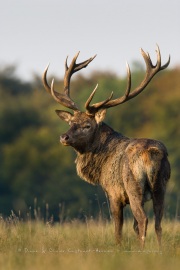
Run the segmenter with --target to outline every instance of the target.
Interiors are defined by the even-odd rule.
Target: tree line
[[[68,126],[59,119],[54,111],[60,107],[43,88],[40,75],[36,75],[31,82],[25,82],[15,75],[15,67],[7,67],[0,70],[0,213],[4,216],[8,216],[12,210],[25,218],[31,215],[47,218],[51,215],[57,220],[61,221],[74,218],[96,217],[100,215],[105,217],[109,216],[108,201],[100,187],[92,186],[77,177],[74,164],[75,154],[72,148],[62,146],[59,142],[59,135],[66,131]],[[155,77],[144,92],[135,99],[107,111],[106,122],[114,129],[129,137],[145,137],[160,140],[167,146],[172,170],[167,192],[166,201],[165,216],[172,218],[179,216],[180,164],[180,114],[179,110],[180,100],[180,68],[174,68],[162,72]],[[110,72],[95,72],[86,77],[77,74],[72,83],[72,97],[83,111],[84,103],[97,82],[99,86],[93,102],[104,100],[113,89],[115,97],[124,93],[126,86],[126,77],[121,78]],[[139,84],[144,74],[143,69],[135,69],[132,74],[133,87]],[[56,79],[55,88],[60,92],[63,88],[63,80]]]

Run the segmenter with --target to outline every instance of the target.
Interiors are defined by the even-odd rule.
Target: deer
[[[152,62],[149,53],[145,53],[141,48],[141,53],[146,65],[145,76],[141,83],[133,90],[131,90],[131,71],[128,64],[126,68],[127,72],[127,86],[124,95],[113,100],[113,91],[108,98],[95,104],[91,104],[93,98],[96,92],[98,84],[94,89],[85,103],[85,112],[79,111],[77,104],[70,98],[70,81],[73,74],[86,67],[97,55],[77,64],[76,62],[80,52],[75,55],[68,67],[68,56],[65,61],[64,88],[64,93],[59,93],[54,88],[54,78],[51,84],[48,84],[47,77],[47,73],[49,66],[45,69],[42,78],[43,84],[46,90],[58,103],[73,111],[55,110],[60,119],[68,123],[70,127],[68,131],[60,136],[60,141],[63,146],[70,146],[76,151],[76,169],[79,177],[91,184],[101,186],[108,198],[115,228],[115,240],[118,245],[122,243],[123,213],[124,207],[129,203],[134,219],[133,228],[140,242],[140,247],[144,248],[148,222],[148,219],[144,209],[144,205],[147,201],[152,200],[155,223],[155,230],[159,247],[161,247],[161,240],[162,232],[161,223],[163,215],[165,194],[168,181],[170,177],[170,165],[167,150],[163,143],[157,140],[145,138],[129,138],[114,130],[103,121],[108,108],[114,107],[126,102],[140,94],[144,90],[151,80],[158,72],[167,68],[170,62],[170,56],[165,64],[161,66],[161,54],[157,44],[156,53],[157,58],[155,66]]]

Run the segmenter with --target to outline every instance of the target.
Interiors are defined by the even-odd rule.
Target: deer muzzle
[[[69,145],[70,144],[69,141],[70,143],[70,138],[68,134],[64,134],[60,136],[60,142],[64,145]]]

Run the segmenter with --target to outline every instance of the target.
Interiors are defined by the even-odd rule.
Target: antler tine
[[[128,100],[133,98],[142,92],[151,80],[155,75],[156,74],[160,71],[164,69],[169,65],[170,61],[170,55],[169,58],[165,65],[161,66],[161,55],[160,50],[158,44],[156,48],[157,60],[156,65],[153,65],[150,57],[148,53],[145,53],[141,48],[141,53],[143,57],[146,64],[146,72],[144,80],[142,81],[140,85],[131,92],[128,98]]]
[[[92,100],[98,87],[98,84],[97,84],[94,90],[93,90],[85,104],[85,108],[88,110],[90,110],[90,103]]]
[[[51,85],[51,94],[56,101],[62,105],[66,107],[74,110],[74,111],[78,110],[78,107],[77,106],[67,95],[58,93],[54,90],[54,80],[53,78]]]
[[[170,56],[169,54],[168,60],[164,65],[160,67],[160,70],[165,70],[163,69],[167,68],[170,63]],[[159,50],[159,54],[160,54],[160,50],[158,45],[156,45],[157,47],[158,52]]]
[[[156,65],[153,65],[150,57],[148,53],[145,53],[141,48],[141,53],[143,57],[146,64],[146,70],[145,77],[138,87],[137,87],[131,92],[130,93],[131,87],[131,72],[129,67],[127,63],[127,76],[128,80],[127,84],[127,88],[124,95],[123,96],[113,100],[110,98],[105,101],[94,104],[90,107],[89,103],[87,108],[90,113],[92,112],[94,113],[103,108],[105,109],[108,108],[116,106],[125,102],[133,98],[142,92],[154,76],[155,74],[164,69],[169,65],[170,61],[170,55],[168,60],[162,67],[161,64],[161,56],[159,48],[157,44],[156,52],[157,56],[157,60]],[[90,102],[92,99],[91,97]]]
[[[107,99],[101,102],[95,104],[91,106],[90,107],[90,102],[91,102],[97,89],[98,85],[98,83],[95,88],[89,97],[85,104],[85,109],[86,107],[87,114],[94,114],[97,110],[97,108],[101,107],[105,104],[112,99],[113,95],[113,91],[111,94]]]
[[[125,101],[128,97],[131,89],[131,73],[130,68],[128,64],[129,63],[126,63],[127,77],[127,86],[124,96],[122,98],[122,102],[126,102]],[[124,97],[124,100],[123,99]]]
[[[67,62],[68,58],[68,56],[66,57],[65,64],[65,68],[64,83],[64,91],[68,96],[70,93],[70,86],[69,88],[70,83],[70,79],[73,73],[73,68],[75,64],[77,58],[80,52],[78,52],[74,57],[72,60],[72,61],[69,67],[68,66]]]
[[[78,71],[83,68],[87,67],[88,64],[94,59],[96,55],[80,63],[76,64],[76,61],[80,52],[78,52],[74,57],[71,62],[69,68],[67,62],[68,57],[66,58],[65,65],[64,85],[64,94],[59,93],[54,90],[54,80],[52,81],[51,86],[51,88],[49,85],[46,78],[49,65],[46,68],[42,76],[43,84],[48,93],[50,93],[56,101],[62,105],[75,111],[79,110],[78,109],[77,105],[74,102],[70,97],[70,81],[72,74]]]
[[[49,63],[47,67],[46,67],[42,77],[43,84],[47,92],[52,95],[55,100],[59,103],[65,106],[66,107],[67,107],[74,110],[78,110],[78,108],[74,102],[70,99],[71,98],[67,96],[59,93],[54,90],[54,79],[52,80],[51,87],[49,85],[47,81],[47,72],[49,67]]]
[[[51,87],[49,86],[46,78],[48,69],[49,68],[49,64],[48,64],[44,71],[42,78],[43,84],[47,92],[51,94]]]
[[[66,59],[65,63],[65,67],[64,84],[64,91],[68,96],[70,93],[70,80],[72,75],[76,72],[82,69],[83,68],[87,67],[87,66],[96,56],[95,54],[95,56],[88,59],[82,62],[77,64],[76,61],[78,57],[80,52],[78,52],[74,57],[71,63],[70,64],[69,68],[67,62],[68,56]]]
[[[113,96],[113,91],[111,94],[107,99],[101,102],[91,105],[90,104],[95,93],[97,89],[98,84],[95,89],[93,91],[88,99],[85,104],[85,107],[87,111],[87,113],[91,114],[95,114],[99,109],[103,108],[107,108],[115,106],[119,104],[120,103],[116,104],[117,99],[113,100],[111,100]],[[127,87],[124,96],[118,99],[120,102],[121,103],[125,102],[125,101],[128,97],[130,92],[131,86],[131,72],[128,64],[126,62],[127,75],[128,79],[127,83]],[[121,102],[120,100],[121,98]]]

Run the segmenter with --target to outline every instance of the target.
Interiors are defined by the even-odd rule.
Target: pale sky
[[[126,59],[131,67],[134,60],[143,63],[143,60],[139,50],[141,47],[152,55],[152,60],[155,61],[155,55],[156,43],[160,46],[163,63],[167,60],[170,53],[171,57],[171,67],[180,65],[180,0],[114,0],[109,1],[105,0],[30,0],[0,0],[0,46],[1,50],[0,57],[0,69],[5,65],[18,64],[17,74],[23,80],[27,80],[31,79],[34,73],[41,75],[46,65],[50,62],[49,74],[62,77],[64,72],[64,61],[67,55],[71,58],[79,51],[81,51],[78,60],[82,61],[96,54],[98,55],[86,70],[81,71],[81,74],[86,75],[93,70],[110,70],[119,75],[124,75],[126,70]]]

